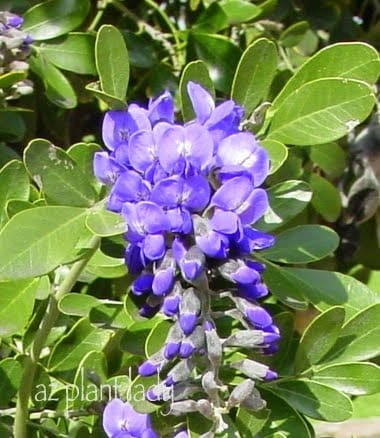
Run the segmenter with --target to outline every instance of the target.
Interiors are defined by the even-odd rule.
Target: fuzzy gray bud
[[[254,388],[254,383],[251,379],[247,379],[235,387],[231,393],[228,402],[229,407],[234,407],[240,405],[252,392]]]
[[[259,330],[242,330],[233,334],[223,341],[224,346],[234,347],[253,348],[259,345],[264,343],[264,335],[263,331]]]
[[[245,359],[240,361],[232,363],[230,366],[236,369],[244,374],[248,377],[252,379],[264,379],[267,374],[269,370],[269,367],[265,365],[249,359]]]

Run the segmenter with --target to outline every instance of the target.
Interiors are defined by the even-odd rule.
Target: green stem
[[[132,12],[122,3],[118,0],[110,0],[110,3],[123,14],[135,22],[141,31],[145,31],[147,33],[155,40],[160,42],[168,53],[171,59],[175,71],[180,71],[182,67],[182,58],[180,61],[177,55],[182,54],[182,47],[179,39],[177,35],[177,31],[167,15],[156,3],[150,0],[146,0],[146,3],[160,15],[170,30],[175,42],[175,49],[167,39],[166,35],[140,18]]]
[[[177,30],[168,16],[164,10],[152,0],[144,0],[146,4],[156,11],[161,17],[165,23],[172,34],[175,42],[176,48],[178,53],[181,53],[181,43],[179,39],[177,34]]]
[[[70,292],[77,281],[79,276],[85,267],[90,258],[96,250],[100,241],[99,237],[93,237],[89,245],[89,249],[83,258],[73,264],[68,274],[55,293],[51,295],[46,313],[42,320],[34,341],[31,347],[30,355],[26,357],[24,364],[24,371],[21,380],[17,399],[14,429],[14,434],[15,438],[27,438],[27,423],[29,419],[28,405],[33,386],[34,380],[38,365],[40,355],[47,338],[59,315],[58,302],[61,297]]]

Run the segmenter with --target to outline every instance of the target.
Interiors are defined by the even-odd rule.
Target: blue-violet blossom
[[[103,124],[103,140],[109,150],[96,153],[94,161],[95,174],[100,181],[111,186],[108,202],[109,209],[122,215],[128,227],[126,234],[128,244],[125,257],[130,272],[136,276],[131,292],[146,299],[139,313],[148,317],[160,312],[176,321],[162,349],[140,365],[139,373],[145,377],[167,369],[163,387],[158,385],[156,393],[150,391],[150,400],[159,400],[167,387],[174,387],[176,399],[181,399],[181,382],[190,382],[196,355],[208,358],[213,375],[202,381],[203,390],[211,395],[213,386],[218,379],[215,370],[222,365],[221,356],[224,348],[243,347],[269,354],[275,352],[280,334],[269,313],[257,301],[269,293],[261,279],[264,265],[252,259],[256,251],[270,247],[275,242],[273,237],[254,228],[254,224],[263,216],[268,207],[267,193],[261,186],[268,174],[269,168],[268,154],[252,133],[241,129],[244,110],[230,99],[216,106],[211,95],[197,83],[189,82],[187,88],[196,118],[184,124],[175,122],[173,97],[167,92],[150,102],[147,109],[131,103],[126,111],[109,111],[105,116]],[[266,366],[247,359],[233,364],[236,369],[250,378],[273,380],[277,374]],[[237,320],[240,330],[223,340],[217,334],[218,317],[227,315]],[[223,312],[213,312],[213,304],[218,297],[228,298],[232,306]],[[197,410],[207,416],[204,403],[195,402],[191,405],[177,409]],[[256,395],[252,394],[240,400],[242,405],[253,406]],[[170,361],[179,359],[171,369]]]
[[[143,414],[136,412],[130,404],[119,399],[115,398],[110,401],[105,408],[103,415],[103,427],[106,433],[109,438],[158,438],[158,436],[151,426],[150,418],[148,414]]]

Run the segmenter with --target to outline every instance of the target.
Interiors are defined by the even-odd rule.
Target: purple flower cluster
[[[27,62],[24,62],[30,53],[30,45],[33,41],[31,37],[21,29],[23,22],[23,18],[7,11],[0,11],[0,74],[4,74],[10,72],[26,72],[29,67]],[[0,99],[7,100],[15,99],[23,95],[31,93],[33,89],[32,84],[29,80],[25,79],[12,85],[11,89],[5,90],[0,89]]]
[[[108,150],[95,154],[94,165],[95,173],[99,180],[111,186],[108,204],[109,209],[122,215],[128,225],[126,259],[129,271],[136,276],[132,286],[133,294],[144,297],[145,303],[140,310],[141,315],[148,317],[160,312],[176,321],[169,333],[165,344],[160,351],[140,366],[139,373],[144,376],[153,375],[178,357],[179,361],[167,374],[163,386],[177,388],[179,393],[184,394],[179,384],[189,378],[195,365],[192,358],[196,353],[208,357],[214,368],[220,365],[223,348],[239,347],[255,349],[264,353],[276,352],[279,332],[270,315],[257,301],[269,293],[261,278],[264,266],[250,257],[255,252],[273,245],[274,237],[252,227],[269,207],[266,190],[260,187],[268,174],[269,162],[266,150],[259,145],[252,133],[240,130],[244,110],[230,99],[216,106],[210,94],[198,84],[189,81],[187,89],[195,114],[195,119],[183,125],[175,122],[174,104],[168,91],[149,103],[147,110],[133,103],[124,111],[111,111],[105,114],[103,126],[103,138]],[[214,298],[227,297],[233,304],[233,309],[222,313],[236,319],[242,329],[223,341],[218,337],[216,320],[219,314],[213,310]],[[277,375],[267,367],[248,359],[231,365],[251,379],[272,379]],[[151,400],[159,399],[166,390],[162,388],[148,395]]]

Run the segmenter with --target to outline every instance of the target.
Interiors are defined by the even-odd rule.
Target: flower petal
[[[151,424],[149,415],[137,412],[133,408],[129,403],[125,403],[124,413],[126,422],[126,428],[129,433],[133,436],[141,436],[145,430],[151,427]]]
[[[147,201],[143,201],[136,204],[136,212],[139,222],[144,229],[146,233],[153,234],[159,233],[166,230],[170,229],[170,222],[162,208],[153,202]]]
[[[120,424],[124,421],[124,403],[122,400],[115,398],[110,401],[106,406],[103,413],[103,427],[108,437],[112,437],[121,430]]]
[[[183,205],[187,207],[190,212],[199,212],[203,210],[207,205],[209,201],[211,192],[210,186],[206,178],[199,175],[195,175],[188,178],[184,181],[183,190],[182,201]]]
[[[148,234],[145,238],[143,242],[143,246],[142,246],[144,254],[149,260],[158,260],[164,256],[165,252],[165,240],[163,234]]]
[[[175,208],[181,203],[183,188],[184,180],[176,175],[172,177],[166,178],[158,182],[154,187],[151,194],[150,200],[166,208]]]
[[[147,183],[143,180],[141,176],[135,172],[130,170],[127,170],[120,175],[115,184],[111,192],[116,195],[121,202],[135,202],[144,200],[149,197],[150,189]]]
[[[264,215],[269,205],[267,193],[264,189],[258,188],[259,189],[254,189],[248,197],[235,211],[238,214],[243,225],[252,224],[254,223]]]
[[[124,169],[117,161],[106,152],[96,152],[94,156],[94,162],[93,162],[95,177],[105,184],[113,184],[116,180],[119,175]]]
[[[131,137],[129,143],[129,160],[131,164],[135,169],[139,171],[144,172],[152,165],[155,160],[157,156],[157,148],[155,142],[152,131],[145,130],[134,133]]]
[[[226,211],[216,208],[212,217],[210,220],[210,223],[214,231],[218,231],[218,232],[226,234],[233,234],[237,232],[241,225],[239,218],[234,212]]]
[[[205,90],[202,86],[194,82],[189,81],[187,85],[187,91],[190,99],[197,119],[199,123],[204,124],[210,116],[215,107],[214,101],[212,97],[209,92]]]
[[[148,107],[149,117],[150,121],[154,124],[160,121],[166,121],[170,123],[174,123],[174,103],[171,93],[166,91],[155,99],[151,100]]]
[[[240,207],[249,196],[253,189],[252,183],[249,178],[242,176],[240,177],[235,177],[228,181],[217,190],[213,196],[211,200],[211,205],[215,206],[227,211],[234,211]]]

